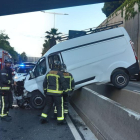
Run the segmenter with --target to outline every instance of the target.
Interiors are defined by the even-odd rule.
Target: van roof
[[[58,44],[57,44],[47,51],[44,55],[45,56],[47,56],[51,54],[52,53],[65,51],[67,50],[81,46],[90,45],[90,43],[97,43],[108,40],[124,36],[128,36],[129,37],[128,33],[126,31],[123,27],[118,27],[120,28],[116,28],[99,32],[92,34],[87,35],[75,38],[68,40],[65,41]]]

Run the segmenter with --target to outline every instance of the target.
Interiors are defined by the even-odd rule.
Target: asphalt
[[[58,126],[56,120],[49,119],[49,123],[45,124],[41,124],[39,123],[39,119],[41,112],[41,111],[30,109],[21,109],[17,107],[13,108],[15,109],[11,109],[9,113],[12,117],[12,121],[10,122],[5,122],[0,120],[0,140],[75,140],[68,126],[69,125],[64,125]]]
[[[125,87],[125,89],[133,91],[140,93],[140,82],[134,81],[130,81],[128,85],[128,86]]]
[[[12,108],[9,113],[12,117],[12,121],[10,122],[5,122],[0,120],[0,140],[75,140],[75,139],[68,125],[67,124],[65,125],[58,126],[56,120],[51,120],[53,119],[49,118],[49,122],[45,124],[40,124],[39,122],[39,118],[42,110],[26,109],[22,109],[17,106],[15,106],[13,110]],[[140,82],[132,81],[131,81],[125,89],[129,90],[136,91],[140,92]],[[51,116],[52,112],[50,115]]]

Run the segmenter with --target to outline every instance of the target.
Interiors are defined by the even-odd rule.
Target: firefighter
[[[50,72],[48,73],[47,74],[44,80],[43,85],[44,89],[44,93],[46,96],[46,105],[41,115],[40,122],[40,123],[44,123],[48,121],[48,119],[47,121],[48,115],[53,105],[54,102],[57,108],[57,124],[64,124],[64,111],[63,106],[64,108],[63,101],[63,95],[62,97],[63,91],[67,92],[67,86],[64,78],[62,72],[60,72],[60,62],[58,61],[54,61],[54,63],[52,67]]]
[[[12,78],[12,73],[11,68],[10,68],[12,63],[11,60],[5,60],[5,66],[0,72],[0,98],[1,102],[0,115],[2,121],[10,121],[12,120],[11,116],[8,115],[9,109],[12,108],[13,98],[11,90]]]
[[[64,110],[65,118],[68,113],[68,109],[69,97],[67,96],[71,96],[72,91],[73,92],[75,85],[74,79],[71,73],[67,72],[66,67],[66,65],[64,64],[61,65],[61,70],[63,73],[63,75],[68,86],[68,92],[64,92],[63,94],[64,102]]]
[[[65,79],[66,83],[68,87],[68,92],[64,92],[63,94],[64,106],[64,116],[66,119],[66,117],[68,113],[68,109],[69,97],[74,89],[75,85],[73,77],[71,73],[67,72],[66,67],[66,65],[65,64],[61,64],[61,70],[63,73],[63,75]],[[57,109],[56,105],[54,111],[54,116],[51,117],[54,119],[56,118]]]

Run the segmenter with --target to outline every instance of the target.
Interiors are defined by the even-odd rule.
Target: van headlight
[[[18,79],[17,75],[16,77],[15,75],[14,79]]]

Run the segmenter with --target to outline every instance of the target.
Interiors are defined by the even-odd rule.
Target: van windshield
[[[40,76],[45,74],[47,70],[46,63],[46,62],[45,58],[43,58],[39,60],[35,68],[34,73],[36,77]]]

